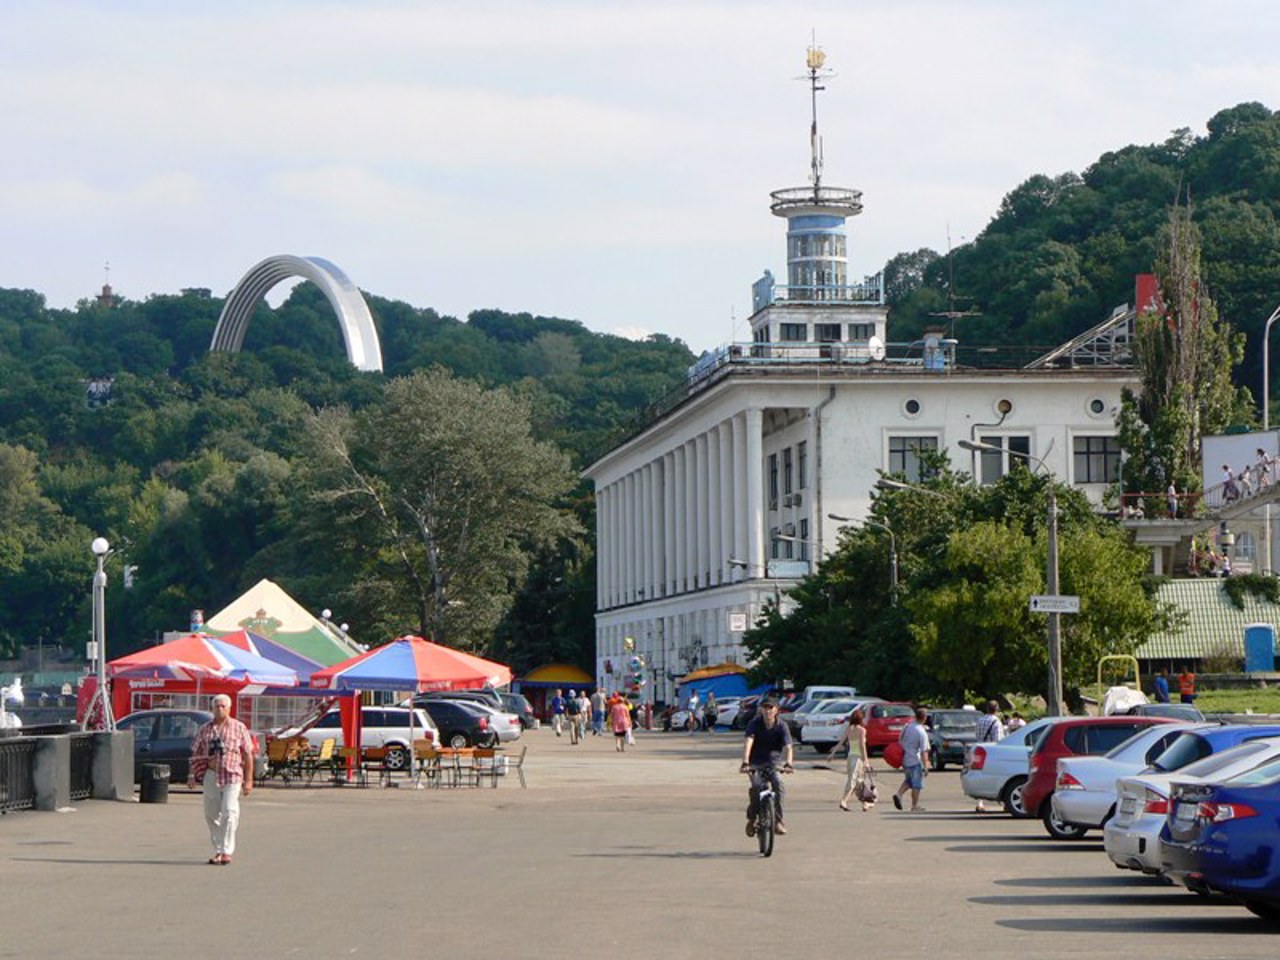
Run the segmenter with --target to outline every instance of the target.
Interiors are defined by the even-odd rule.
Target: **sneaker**
[[[975,807],[975,813],[984,813],[986,810],[984,803],[980,800]]]
[[[785,835],[787,832],[786,826],[783,822],[779,821],[775,827],[775,834],[780,835]]]
[[[756,833],[756,827],[754,821],[749,819],[746,823],[745,832],[747,837],[754,837]]]
[[[903,810],[903,805],[901,799],[902,798],[896,793],[892,795],[892,801],[895,808],[900,811]]]

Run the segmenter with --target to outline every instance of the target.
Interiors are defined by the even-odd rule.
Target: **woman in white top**
[[[850,715],[847,727],[833,748],[833,754],[844,744],[848,743],[848,749],[846,769],[847,777],[843,795],[838,806],[845,811],[849,810],[848,802],[860,780],[870,776],[870,770],[863,713],[860,709],[855,709]],[[873,805],[874,801],[862,800],[862,809],[865,813]]]

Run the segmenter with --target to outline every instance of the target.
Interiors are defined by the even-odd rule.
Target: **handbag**
[[[855,796],[861,803],[875,803],[878,799],[878,789],[873,772],[868,768],[855,784]]]

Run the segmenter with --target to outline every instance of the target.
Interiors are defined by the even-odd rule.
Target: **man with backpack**
[[[570,730],[571,744],[578,744],[580,739],[580,727],[581,703],[574,689],[570,689],[565,704],[565,710]]]
[[[982,713],[976,726],[976,742],[980,743],[989,742],[996,742],[1002,739],[1005,734],[1002,722],[998,713],[998,705],[996,701],[990,699],[982,706]],[[979,799],[975,808],[975,812],[981,813],[986,811],[983,800]]]

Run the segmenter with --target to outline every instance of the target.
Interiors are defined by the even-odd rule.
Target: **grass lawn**
[[[1197,695],[1195,704],[1204,714],[1217,713],[1239,713],[1280,714],[1280,688],[1267,688],[1263,689],[1233,690],[1204,690]],[[1178,700],[1175,693],[1171,699]]]

